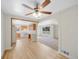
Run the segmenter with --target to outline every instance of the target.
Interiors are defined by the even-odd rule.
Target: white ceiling
[[[33,11],[29,9],[22,6],[23,3],[28,5],[33,8],[35,7],[34,2],[36,0],[3,0],[1,1],[1,5],[2,11],[3,11],[8,14],[16,15],[24,17],[27,17],[35,19],[35,18],[33,15],[27,16],[24,15],[30,12],[31,12]],[[44,8],[44,10],[51,11],[51,12],[56,13],[61,11],[72,6],[77,4],[77,0],[52,0],[52,1],[49,5]],[[39,18],[44,18],[45,17],[50,15],[44,15],[44,14]],[[40,4],[45,0],[37,0],[39,3]]]

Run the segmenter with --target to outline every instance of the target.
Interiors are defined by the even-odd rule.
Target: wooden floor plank
[[[69,59],[65,57],[64,57],[60,55],[59,54],[58,52],[46,46],[41,43],[37,42],[32,42],[25,40],[27,39],[23,39],[21,40],[17,40],[15,48],[11,50],[11,51],[6,54],[5,59]]]

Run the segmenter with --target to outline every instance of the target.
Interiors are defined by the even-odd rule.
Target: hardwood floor
[[[15,48],[10,51],[7,52],[4,58],[5,59],[67,59],[67,58],[61,55],[56,51],[42,44],[43,43],[35,42],[28,41],[25,39],[20,39],[22,40],[17,40],[17,42]]]

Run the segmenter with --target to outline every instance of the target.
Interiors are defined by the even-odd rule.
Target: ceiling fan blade
[[[35,13],[33,12],[29,13],[24,15],[29,15]]]
[[[44,11],[40,11],[41,13],[48,14],[52,14],[52,12]]]
[[[25,4],[22,4],[23,6],[28,8],[32,10],[35,10],[29,6]]]
[[[38,9],[38,1],[36,4],[36,9]]]
[[[41,7],[43,8],[47,6],[51,1],[50,0],[46,0],[42,3]]]
[[[33,9],[38,9],[39,8],[39,4],[37,0],[35,0],[35,8]]]

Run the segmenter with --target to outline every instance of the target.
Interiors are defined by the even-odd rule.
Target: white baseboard
[[[5,49],[2,54],[1,57],[1,59],[3,59],[6,53],[6,51],[9,51],[13,48],[11,47],[9,48],[5,48]]]

